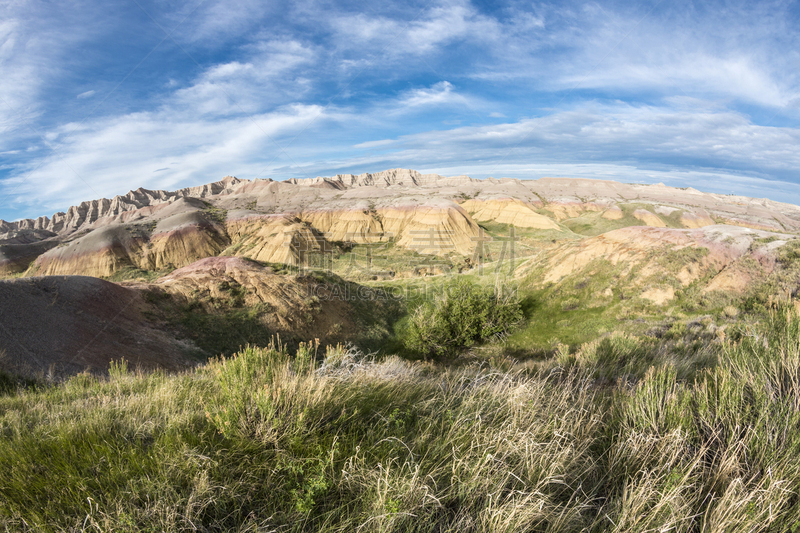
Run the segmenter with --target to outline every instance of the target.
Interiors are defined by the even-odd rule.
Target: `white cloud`
[[[164,111],[153,113],[136,113],[93,122],[54,145],[54,150],[41,161],[27,170],[4,182],[6,192],[15,191],[14,203],[18,206],[29,204],[44,206],[54,211],[99,196],[110,197],[138,187],[169,189],[217,180],[225,175],[240,173],[253,176],[265,166],[265,160],[274,158],[276,163],[296,165],[301,158],[297,149],[288,149],[284,154],[278,146],[288,144],[284,138],[302,129],[315,118],[321,126],[336,117],[332,114],[325,114],[319,106],[293,106],[274,112],[255,115],[250,118],[237,117],[214,121],[204,121],[190,115]]]
[[[326,12],[323,17],[334,33],[334,41],[340,50],[359,49],[377,53],[376,62],[392,64],[405,55],[425,55],[438,51],[441,47],[453,42],[468,39],[475,42],[498,39],[502,32],[502,26],[496,19],[480,14],[468,1],[453,1],[431,6],[418,11],[410,10],[406,12],[407,19],[394,18],[378,15],[340,13],[331,15]]]
[[[287,171],[314,174],[341,167],[377,170],[386,167],[489,169],[552,168],[626,177],[668,174],[735,176],[745,179],[797,180],[799,129],[769,126],[769,117],[781,112],[784,126],[796,119],[800,92],[800,40],[786,3],[726,5],[725,9],[691,12],[682,4],[664,4],[648,15],[649,6],[585,4],[513,4],[490,8],[463,0],[443,0],[431,4],[377,3],[357,12],[338,3],[304,0],[284,5],[245,0],[228,3],[151,4],[153,15],[167,32],[182,22],[172,37],[207,67],[199,68],[168,42],[108,100],[95,118],[82,125],[83,112],[108,94],[101,78],[88,85],[68,82],[60,102],[57,95],[72,65],[83,66],[77,45],[102,46],[112,41],[92,40],[98,6],[74,0],[52,14],[34,3],[8,3],[0,6],[0,153],[4,172],[13,172],[3,187],[41,196],[48,206],[95,197],[94,189],[109,196],[139,185],[158,188],[201,183],[229,173],[257,175],[272,158]],[[285,147],[301,134],[285,156],[268,138],[274,136]],[[156,41],[164,38],[147,19]],[[477,125],[451,128],[473,120]]]
[[[430,131],[359,145],[363,148],[381,147],[381,155],[354,159],[354,163],[365,165],[370,158],[376,164],[383,161],[414,167],[458,167],[466,170],[476,165],[501,170],[510,165],[540,164],[553,165],[623,166],[637,169],[636,174],[647,177],[647,172],[703,172],[716,175],[737,174],[783,182],[795,179],[796,169],[800,167],[800,153],[796,149],[800,141],[800,130],[784,127],[767,127],[754,124],[744,115],[730,112],[701,113],[643,106],[637,107],[620,104],[613,107],[599,105],[506,124],[454,128],[447,131]]]
[[[545,27],[521,27],[515,18],[503,24],[505,38],[494,41],[489,50],[490,59],[483,59],[469,75],[476,79],[510,82],[528,79],[540,90],[567,91],[578,89],[603,90],[619,95],[636,96],[647,90],[656,95],[680,95],[731,99],[773,107],[781,107],[800,94],[797,71],[799,34],[785,26],[785,21],[792,19],[787,3],[763,5],[751,3],[736,7],[733,3],[720,10],[710,6],[702,16],[679,4],[650,12],[647,6],[625,12],[591,3],[576,11],[568,7],[540,6],[546,13],[539,18]]]
[[[86,0],[72,0],[54,4],[45,4],[33,2],[0,2],[0,90],[0,130],[3,134],[0,138],[0,149],[38,141],[41,119],[45,112],[45,103],[54,86],[58,86],[60,77],[70,69],[73,58],[70,53],[77,45],[89,41],[102,31],[101,15],[86,5]]]
[[[399,107],[404,108],[435,105],[444,105],[452,102],[457,97],[452,84],[446,81],[442,81],[429,88],[411,90],[402,97],[398,103]]]
[[[203,72],[187,87],[177,90],[169,100],[170,105],[181,106],[203,115],[222,115],[260,112],[275,106],[295,101],[308,89],[308,84],[301,74],[301,68],[313,63],[316,56],[314,50],[296,41],[266,41],[253,46],[246,62],[234,61],[215,65]]]

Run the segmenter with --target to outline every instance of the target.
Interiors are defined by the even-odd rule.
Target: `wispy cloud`
[[[39,215],[100,194],[112,196],[135,186],[170,188],[211,181],[226,174],[280,178],[402,166],[479,175],[538,176],[541,171],[682,183],[689,176],[751,192],[772,181],[777,192],[798,182],[800,127],[800,15],[795,4],[784,2],[643,3],[584,2],[485,5],[464,0],[373,2],[363,9],[338,1],[304,0],[280,6],[247,0],[193,0],[185,5],[148,1],[114,7],[92,0],[73,0],[47,8],[35,3],[5,3],[0,10],[0,219]]]
[[[276,164],[294,166],[304,158],[296,151],[282,153],[275,141],[297,131],[322,110],[315,106],[292,106],[276,112],[255,115],[244,120],[236,117],[225,120],[205,121],[189,116],[166,112],[133,114],[94,122],[67,137],[55,146],[55,152],[38,161],[28,170],[6,181],[6,186],[16,188],[16,206],[32,205],[50,209],[73,204],[92,197],[94,192],[109,197],[140,186],[158,189],[175,188],[185,183],[202,182],[229,174],[255,175],[267,160],[274,159]],[[318,122],[322,127],[333,117],[325,116]],[[155,166],[159,177],[153,177]]]

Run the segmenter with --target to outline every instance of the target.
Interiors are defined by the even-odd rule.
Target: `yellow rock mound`
[[[106,277],[123,268],[138,266],[146,240],[142,238],[133,236],[127,227],[122,225],[113,225],[96,230],[74,241],[52,249],[38,257],[28,273],[36,275],[82,275],[100,277]]]
[[[680,222],[685,228],[698,228],[716,224],[705,211],[693,212],[688,212],[681,213]]]
[[[623,218],[624,214],[622,210],[617,206],[613,206],[605,210],[601,215],[602,218],[609,220],[619,220]]]
[[[344,209],[342,210],[327,210],[305,211],[300,216],[301,220],[308,223],[316,229],[324,234],[326,239],[332,241],[345,241],[361,243],[376,242],[382,240],[383,229],[380,222],[373,217],[368,211],[356,209]]]
[[[442,255],[453,252],[463,255],[473,254],[481,234],[480,228],[463,208],[451,202],[444,204],[430,206],[422,205],[383,207],[377,209],[377,213],[381,221],[384,232],[391,233],[397,245],[424,254]]]
[[[229,244],[223,229],[210,222],[198,211],[177,214],[159,221],[140,261],[140,268],[152,270],[159,270],[165,268],[179,268],[190,264],[200,259],[217,255]]]
[[[481,200],[471,199],[462,203],[461,207],[470,213],[475,221],[493,221],[518,227],[538,229],[551,229],[558,230],[559,226],[553,220],[534,211],[530,205],[517,199],[501,199]]]
[[[233,244],[225,253],[264,262],[298,265],[311,253],[330,251],[330,246],[320,234],[297,218],[287,215],[255,215],[227,221],[228,232]]]
[[[660,217],[649,211],[644,209],[638,209],[633,212],[633,216],[637,219],[643,222],[645,225],[653,227],[667,227],[667,226]]]

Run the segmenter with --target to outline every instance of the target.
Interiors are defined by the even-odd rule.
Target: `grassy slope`
[[[356,362],[334,349],[324,369],[312,371],[306,348],[296,360],[277,349],[249,349],[226,361],[215,361],[191,373],[135,375],[115,366],[108,381],[80,375],[59,386],[16,390],[17,383],[0,375],[0,526],[8,530],[75,531],[387,531],[646,531],[792,531],[800,517],[799,437],[794,435],[800,416],[800,320],[778,313],[770,329],[735,335],[730,320],[727,345],[721,341],[722,308],[730,302],[722,296],[706,297],[690,286],[679,291],[669,313],[626,295],[620,272],[601,262],[555,285],[536,288],[522,280],[520,292],[528,319],[510,339],[481,364],[444,367],[389,359],[382,362]],[[197,332],[209,351],[226,352],[247,341],[265,342],[270,332],[256,328],[257,312],[233,303],[214,315],[189,307],[174,316],[185,329]],[[449,275],[376,282],[369,285],[401,290],[410,309],[437,290]],[[536,243],[579,237],[566,231],[521,233],[522,259],[535,260]],[[375,334],[384,354],[401,351],[402,319],[388,343],[382,330]],[[495,283],[496,265],[488,264],[483,275],[466,274],[474,283]],[[665,255],[662,266],[668,269],[699,258]],[[384,267],[415,258],[390,248]],[[768,302],[755,296],[743,306],[763,311]],[[367,304],[355,310],[365,324],[374,319]],[[656,325],[660,338],[632,336]],[[502,236],[508,227],[485,225],[490,232]],[[343,253],[335,265],[343,270],[351,259]],[[607,287],[614,287],[610,298],[597,297]],[[507,355],[540,356],[523,362]]]
[[[80,375],[61,385],[6,394],[0,400],[0,524],[8,530],[65,531],[522,531],[790,531],[799,520],[800,436],[792,430],[800,421],[800,320],[778,312],[770,329],[751,333],[735,344],[711,345],[688,358],[675,356],[666,345],[619,335],[587,345],[578,353],[503,371],[488,367],[442,368],[390,359],[379,363],[360,361],[341,350],[331,350],[323,369],[313,368],[313,351],[304,345],[295,359],[276,349],[248,349],[232,359],[213,362],[191,373],[135,375],[116,365],[106,381]],[[615,376],[623,380],[621,386],[608,386]]]

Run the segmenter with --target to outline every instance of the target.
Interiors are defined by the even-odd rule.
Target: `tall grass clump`
[[[501,337],[508,332],[510,328],[521,320],[523,316],[520,302],[515,293],[504,294],[499,288],[487,289],[460,278],[444,286],[441,293],[431,302],[425,302],[415,310],[411,318],[405,343],[407,348],[426,357],[443,358],[453,357],[463,350],[486,340]]]
[[[653,367],[631,392],[617,390],[614,413],[609,427],[613,433],[607,455],[611,501],[604,527],[616,530],[643,529],[686,531],[796,531],[800,522],[798,499],[800,492],[800,435],[796,430],[800,421],[800,322],[794,310],[784,310],[773,313],[768,324],[739,341],[724,344],[718,366],[699,371],[692,382],[677,379],[674,366]]]

